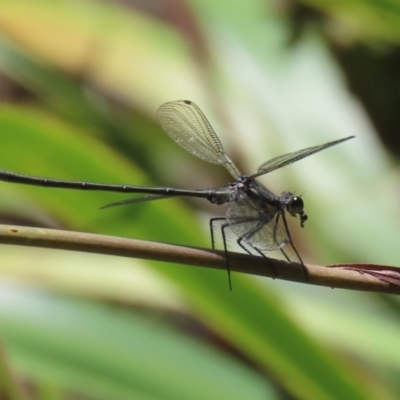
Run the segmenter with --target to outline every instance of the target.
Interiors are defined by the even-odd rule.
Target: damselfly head
[[[296,217],[298,213],[300,217],[301,227],[304,227],[304,223],[308,218],[306,214],[304,212],[304,203],[301,197],[302,196],[297,196],[290,192],[283,192],[280,197],[280,199],[284,202],[286,206],[286,210],[294,217]]]

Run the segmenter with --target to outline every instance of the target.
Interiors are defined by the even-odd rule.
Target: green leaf
[[[194,399],[276,399],[277,397],[262,378],[257,373],[226,356],[173,330],[168,329],[159,322],[152,322],[128,312],[120,311],[96,304],[68,300],[3,285],[0,303],[0,331],[14,360],[16,368],[31,378],[57,386],[71,393],[75,392],[102,399]]]

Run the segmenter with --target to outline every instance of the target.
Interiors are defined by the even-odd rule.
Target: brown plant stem
[[[0,225],[0,244],[17,245],[76,251],[169,262],[200,267],[220,269],[226,269],[226,262],[224,252],[215,250],[175,245],[163,243],[79,232],[17,226]],[[299,263],[282,261],[244,254],[229,252],[229,263],[232,271],[274,278],[271,263],[279,274],[278,279],[300,282],[327,287],[400,294],[400,286],[388,283],[365,271],[378,271],[377,276],[382,270],[397,273],[395,268],[391,267],[361,265],[357,264],[348,264],[329,266],[320,266],[305,264],[309,274],[309,280],[305,281],[304,271]]]

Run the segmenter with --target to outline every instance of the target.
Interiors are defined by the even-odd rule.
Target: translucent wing
[[[236,167],[224,151],[223,146],[206,117],[197,105],[188,100],[180,100],[163,104],[158,110],[157,114],[160,122],[163,128],[174,141],[190,153],[202,159],[211,163],[223,165],[234,178],[238,178],[241,174]]]
[[[226,217],[231,229],[237,236],[241,238],[249,245],[262,252],[280,249],[287,245],[289,241],[287,234],[279,226],[276,222],[277,210],[273,207],[261,209],[246,196],[231,205],[227,212]]]
[[[270,172],[300,160],[313,154],[340,143],[355,137],[352,136],[334,141],[332,141],[318,146],[314,146],[291,153],[286,154],[272,159],[264,163],[258,168],[258,172],[250,177],[254,178]]]

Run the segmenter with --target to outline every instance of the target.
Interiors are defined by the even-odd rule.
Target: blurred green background
[[[302,193],[309,219],[302,231],[297,220],[289,221],[294,240],[305,262],[320,264],[359,262],[398,265],[400,226],[398,156],[400,152],[399,126],[400,84],[400,7],[397,1],[248,0],[244,1],[162,0],[3,0],[0,4],[0,168],[47,177],[115,183],[200,188],[224,185],[231,179],[223,168],[205,163],[182,150],[160,128],[155,118],[157,108],[165,101],[191,99],[205,112],[232,159],[245,174],[272,157],[354,134],[357,138],[261,178],[276,193],[286,190]],[[0,382],[5,398],[50,400],[69,399],[209,399],[397,399],[400,395],[400,302],[393,296],[337,290],[233,274],[233,292],[229,292],[226,272],[138,260],[24,247],[0,246],[0,339],[3,349]],[[0,222],[91,232],[209,247],[208,218],[224,215],[225,209],[200,201],[174,199],[99,210],[106,203],[125,199],[125,195],[38,188],[1,183]],[[7,375],[7,365],[15,378],[13,383]]]

